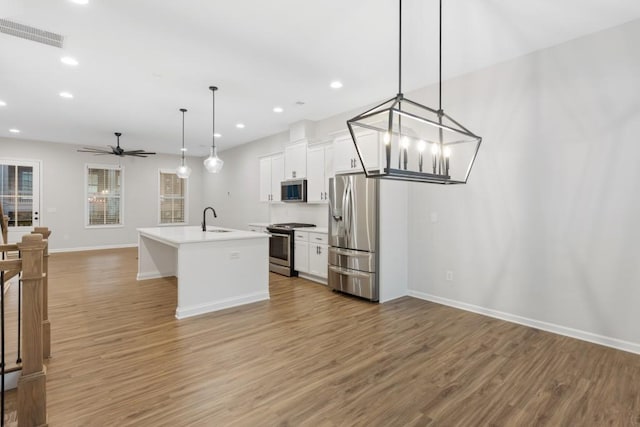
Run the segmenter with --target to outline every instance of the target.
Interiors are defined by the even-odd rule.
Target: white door
[[[0,200],[4,214],[9,217],[8,227],[9,231],[9,242],[15,242],[21,239],[21,235],[32,232],[33,228],[40,225],[40,162],[0,158]]]

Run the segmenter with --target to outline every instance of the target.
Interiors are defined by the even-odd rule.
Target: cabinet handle
[[[319,245],[318,248],[318,254],[321,254],[322,253],[321,250],[322,249]]]
[[[324,192],[324,197],[326,201],[327,199],[327,194],[328,193]]]

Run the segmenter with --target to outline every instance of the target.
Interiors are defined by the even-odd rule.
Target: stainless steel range
[[[315,224],[295,223],[280,223],[278,224],[273,224],[267,227],[267,231],[271,234],[269,248],[269,267],[270,271],[287,276],[297,276],[297,272],[294,268],[294,228],[315,227]]]

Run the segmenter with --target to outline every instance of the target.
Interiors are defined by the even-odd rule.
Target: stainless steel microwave
[[[289,180],[281,182],[281,201],[286,202],[307,202],[307,179],[298,179],[296,180]]]

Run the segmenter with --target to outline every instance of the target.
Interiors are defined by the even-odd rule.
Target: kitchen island
[[[178,299],[175,317],[180,319],[244,304],[269,299],[268,283],[269,279],[269,234],[215,227],[208,227],[206,232],[202,231],[201,227],[189,226],[138,228],[138,269],[137,280],[141,280],[171,276],[177,276]]]

